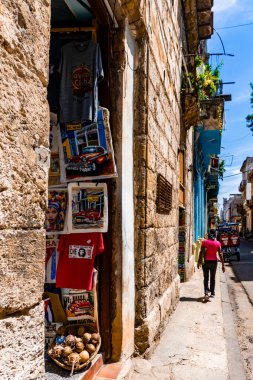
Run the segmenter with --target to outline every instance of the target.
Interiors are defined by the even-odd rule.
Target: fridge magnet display
[[[46,213],[46,218],[45,227],[48,234],[63,233],[65,229],[64,230],[66,216],[67,204],[67,189],[53,189],[51,188],[48,193],[48,207]]]
[[[97,122],[91,123],[68,124],[70,123],[61,124],[61,140],[60,144],[61,166],[61,182],[80,180],[87,180],[109,178],[117,176],[109,122],[109,112],[106,108],[99,107]]]
[[[51,151],[50,162],[49,175],[48,179],[48,183],[49,187],[58,186],[62,186],[61,182],[59,181],[61,180],[60,175],[60,164],[59,153],[52,153]]]
[[[60,131],[56,121],[53,118],[53,125],[51,125],[51,118],[50,120],[50,147],[51,151],[50,160],[50,166],[49,171],[48,184],[51,188],[51,186],[56,186],[60,185],[62,186],[60,182],[60,168],[59,147],[59,137]],[[50,117],[55,114],[50,113]]]
[[[50,164],[49,172],[49,176],[60,176],[60,170],[59,153],[57,152],[53,153],[51,153]]]
[[[68,188],[69,190],[69,200],[68,223],[68,231],[71,233],[96,232],[107,232],[108,226],[108,206],[107,185],[104,183],[94,184],[96,183],[83,183],[79,185],[76,183],[71,183]],[[90,254],[86,251],[86,255]]]
[[[48,322],[47,317],[45,320],[45,352],[44,350],[45,355],[45,359],[49,359],[48,352],[47,352],[50,347],[51,344],[56,335],[56,331],[64,324],[60,323]],[[46,315],[47,311],[46,311],[49,299],[45,299],[47,300],[44,300],[45,314]]]

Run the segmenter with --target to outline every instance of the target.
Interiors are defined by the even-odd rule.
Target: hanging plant
[[[205,64],[201,58],[198,55],[195,59],[195,63],[196,73],[188,73],[183,75],[181,92],[184,94],[188,94],[190,93],[197,96],[198,101],[207,100],[214,96],[217,90],[218,85],[220,80],[220,70],[222,63],[213,70],[211,64]]]
[[[226,170],[225,167],[225,160],[220,160],[219,163],[218,171],[218,175],[219,179],[223,180],[223,176]]]

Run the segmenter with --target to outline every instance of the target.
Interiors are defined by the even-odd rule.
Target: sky
[[[253,0],[214,0],[214,6],[212,9],[214,13],[214,28],[218,33],[214,32],[210,40],[208,40],[208,53],[223,53],[223,47],[218,35],[220,36],[224,46],[226,54],[234,54],[234,57],[226,56],[219,57],[215,56],[210,57],[210,62],[214,68],[222,61],[221,78],[223,82],[236,82],[235,84],[223,86],[223,93],[232,94],[232,102],[225,102],[225,112],[226,122],[225,129],[222,134],[221,150],[220,157],[225,160],[225,168],[224,179],[220,182],[219,197],[218,195],[219,208],[222,208],[223,197],[229,197],[229,194],[239,193],[238,189],[241,179],[240,167],[247,156],[253,156],[253,136],[251,131],[246,126],[245,118],[248,114],[253,113],[250,103],[250,95],[251,91],[250,84],[253,80]],[[252,25],[230,28],[227,27],[235,26],[248,23],[252,23]],[[239,173],[239,175],[233,175]]]

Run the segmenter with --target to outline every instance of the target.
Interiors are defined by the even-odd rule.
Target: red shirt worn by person
[[[217,253],[220,247],[221,250],[221,245],[219,241],[215,240],[207,239],[209,240],[203,240],[202,243],[202,247],[206,248],[205,261],[208,261],[213,260],[217,261]]]
[[[96,256],[103,252],[104,248],[102,233],[85,233],[83,234],[77,233],[75,234],[62,235],[58,244],[59,259],[56,277],[56,287],[61,288],[70,288],[90,290],[92,289],[92,274],[94,266],[94,261]]]

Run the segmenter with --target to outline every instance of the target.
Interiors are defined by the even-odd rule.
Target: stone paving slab
[[[143,358],[138,368],[137,364],[139,359],[135,359],[135,364],[133,362],[134,372],[127,378],[133,380],[150,380],[154,379],[165,380],[194,380],[198,379],[217,380],[229,380],[228,360],[226,342],[224,331],[223,313],[220,280],[220,268],[217,272],[216,281],[216,296],[208,302],[203,303],[203,276],[201,268],[195,272],[189,282],[182,284],[180,292],[180,301],[175,311],[170,318],[168,324],[156,349],[145,367]]]

